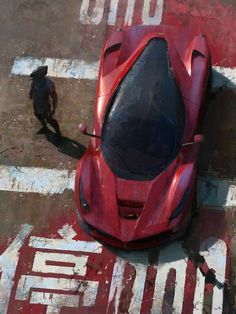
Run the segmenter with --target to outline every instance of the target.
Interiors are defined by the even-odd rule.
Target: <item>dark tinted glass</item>
[[[175,157],[180,149],[184,127],[184,104],[171,70],[168,55],[168,49],[166,41],[162,39],[153,39],[149,43],[133,66],[123,80],[115,92],[108,106],[108,111],[104,120],[102,132],[102,151],[107,162],[113,172],[120,177],[131,179],[144,180],[153,178],[163,170]]]

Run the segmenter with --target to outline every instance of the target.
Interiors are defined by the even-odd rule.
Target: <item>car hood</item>
[[[103,233],[111,236],[123,242],[128,242],[152,236],[168,230],[170,215],[180,202],[193,174],[193,163],[183,165],[181,156],[179,154],[170,165],[159,175],[155,179],[148,181],[135,181],[122,179],[115,176],[108,166],[101,153],[94,156],[90,155],[90,157],[82,158],[79,171],[79,178],[80,190],[84,198],[88,204],[88,208],[85,209],[80,206],[80,213],[87,224],[99,230]]]

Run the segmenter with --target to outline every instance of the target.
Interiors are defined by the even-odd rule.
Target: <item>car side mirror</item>
[[[83,123],[79,124],[78,128],[81,133],[88,136],[101,139],[101,136],[100,136],[93,134],[87,132],[87,124]]]
[[[80,123],[78,127],[78,128],[80,132],[80,133],[85,134],[87,133],[87,124],[83,123]]]
[[[204,140],[204,135],[202,134],[196,134],[194,137],[194,142],[197,143],[202,143]]]

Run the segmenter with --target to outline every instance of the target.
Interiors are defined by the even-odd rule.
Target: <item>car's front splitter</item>
[[[101,231],[86,223],[81,217],[79,213],[78,209],[76,209],[79,222],[84,231],[103,244],[106,245],[127,250],[134,249],[144,249],[153,247],[158,246],[162,246],[179,238],[185,233],[188,228],[191,217],[179,227],[177,231],[170,231],[164,232],[155,236],[150,237],[128,242],[124,242]]]

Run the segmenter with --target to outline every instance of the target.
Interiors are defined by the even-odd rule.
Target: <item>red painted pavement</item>
[[[103,247],[101,253],[88,253],[81,251],[74,252],[65,250],[43,249],[37,249],[29,246],[29,240],[31,236],[37,236],[45,239],[45,244],[50,239],[63,239],[57,232],[65,224],[70,224],[76,233],[73,240],[95,242],[87,234],[78,227],[76,218],[73,213],[66,217],[62,217],[56,221],[53,221],[48,233],[37,233],[31,232],[30,236],[25,239],[24,243],[19,252],[20,256],[16,271],[13,288],[11,292],[10,302],[8,313],[31,313],[40,314],[46,312],[46,305],[34,304],[30,304],[32,294],[30,292],[24,300],[17,300],[16,293],[19,288],[19,283],[23,276],[29,276],[45,278],[66,278],[68,281],[73,280],[81,280],[83,286],[90,282],[97,282],[98,286],[97,293],[94,297],[94,304],[91,306],[84,306],[83,301],[86,297],[81,293],[77,291],[79,287],[66,292],[49,285],[47,290],[36,285],[31,291],[57,293],[63,297],[65,295],[80,295],[81,297],[78,308],[63,307],[61,313],[115,313],[115,308],[120,313],[131,313],[132,308],[133,288],[138,265],[138,257],[134,257],[136,253],[132,254],[133,258],[132,262],[129,261],[131,256],[127,253],[113,252],[109,249]],[[211,237],[215,239],[212,243],[217,239],[221,239],[226,243],[227,249],[225,282],[228,283],[229,275],[229,263],[230,243],[231,239],[230,228],[231,215],[229,211],[202,210],[200,215],[195,218],[194,227],[190,229],[189,236],[184,238],[182,244],[186,253],[191,259],[187,258],[186,278],[184,288],[183,314],[193,313],[193,301],[196,282],[196,275],[197,267],[208,267],[198,264],[192,259],[192,255],[199,252],[201,244],[207,239]],[[48,253],[73,254],[79,258],[82,254],[88,256],[85,275],[81,276],[76,274],[70,275],[55,273],[34,272],[32,269],[34,263],[35,253],[39,251]],[[158,282],[158,257],[160,253],[158,248],[153,249],[142,253],[143,258],[139,262],[145,261],[145,253],[147,257],[147,270],[145,276],[145,283],[140,280],[139,285],[144,284],[143,295],[135,301],[140,303],[141,309],[140,313],[150,313],[153,303],[154,284]],[[117,289],[121,289],[120,296],[117,300],[113,299],[108,303],[109,294],[112,288],[111,284],[114,268],[118,255],[122,255],[124,263],[124,273],[119,279]],[[163,313],[168,313],[172,306],[173,297],[175,292],[175,282],[176,270],[171,268],[166,283],[166,288],[163,300],[162,309]],[[212,294],[212,290],[214,285],[210,283],[205,286],[205,291],[206,297]],[[224,309],[223,313],[227,313],[227,299],[225,299]],[[1,248],[1,254],[7,248],[5,244]],[[68,264],[59,263],[60,266],[73,266]],[[180,256],[175,256],[177,262]],[[47,265],[58,264],[54,262]],[[23,291],[27,291],[26,286]],[[12,244],[9,240],[8,245]],[[48,309],[47,313],[51,313]]]

